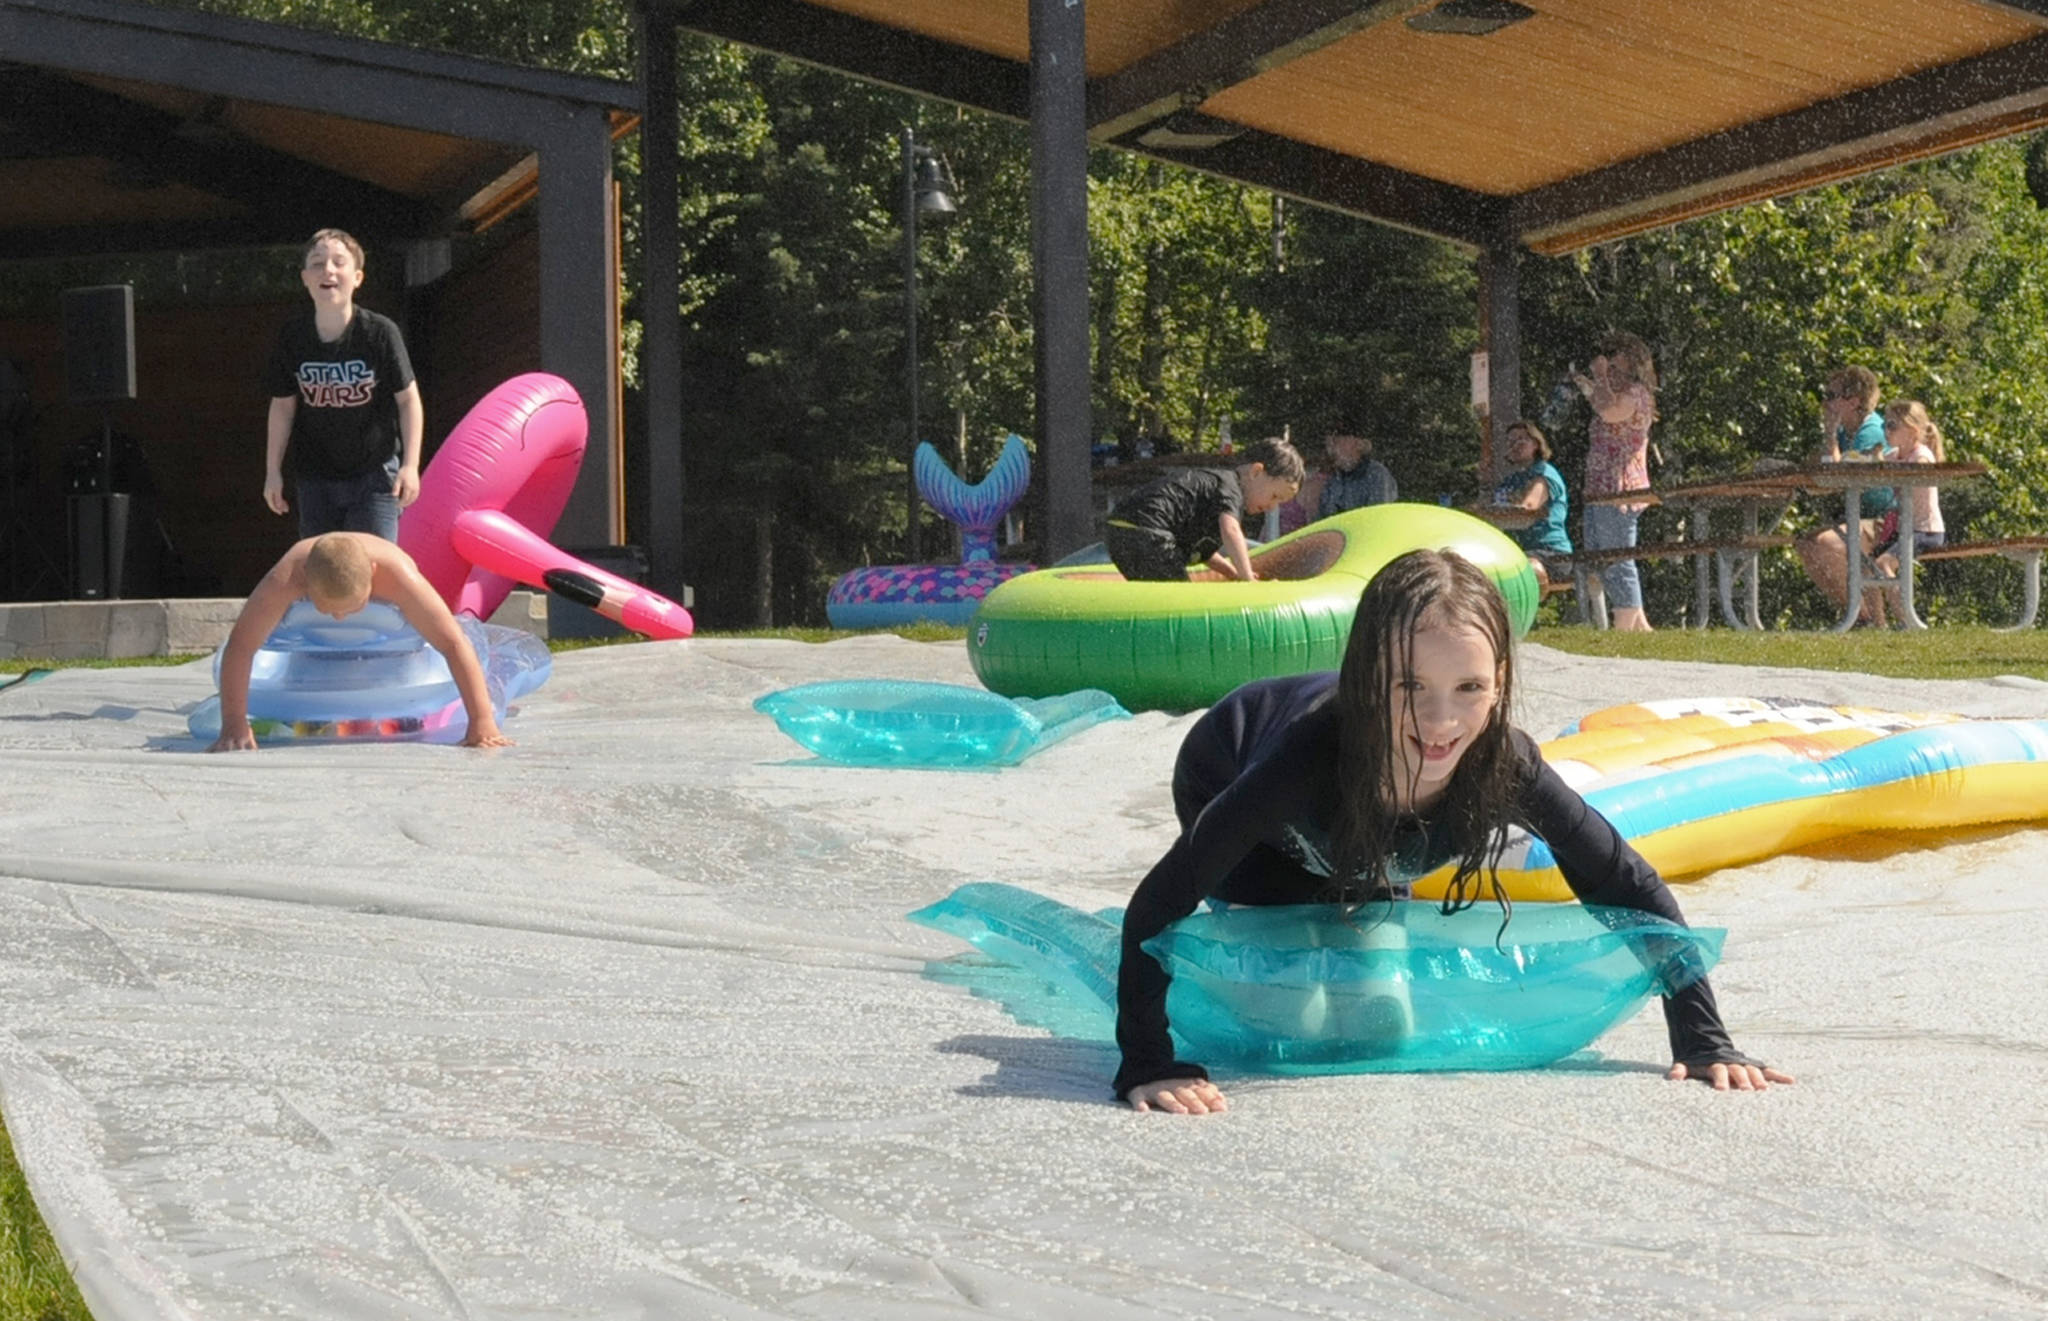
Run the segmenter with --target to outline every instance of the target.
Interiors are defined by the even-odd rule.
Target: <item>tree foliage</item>
[[[681,280],[676,291],[639,291],[638,137],[618,144],[627,200],[628,344],[636,348],[641,298],[674,296],[684,319],[685,491],[692,540],[690,570],[706,623],[818,622],[828,582],[848,567],[902,556],[911,440],[905,406],[899,131],[908,124],[942,153],[961,189],[957,218],[922,228],[917,245],[921,435],[978,477],[1009,430],[1032,436],[1028,137],[1022,127],[689,36],[679,43]],[[1553,382],[1609,329],[1633,330],[1652,343],[1661,377],[1658,478],[1742,470],[1761,457],[1801,458],[1819,436],[1818,384],[1830,366],[1857,361],[1878,371],[1888,397],[1920,397],[1945,428],[1952,455],[1985,461],[1992,479],[1943,493],[1951,527],[1978,534],[2043,530],[2048,468],[2033,433],[2048,409],[2048,222],[2028,198],[2025,144],[2003,143],[1698,220],[1566,257],[1521,263],[1527,412],[1541,416]],[[1411,494],[1479,491],[1478,424],[1466,401],[1468,355],[1477,346],[1474,261],[1465,251],[1120,153],[1098,152],[1089,163],[1095,441],[1212,450],[1227,418],[1240,440],[1287,429],[1309,441],[1339,424],[1364,430]],[[175,4],[588,74],[631,77],[637,57],[625,0],[178,0]],[[1930,565],[1939,608],[1960,619],[2009,589],[1998,564]],[[1583,464],[1586,411],[1568,400],[1551,428],[1561,468],[1576,488]],[[1647,566],[1653,615],[1674,619],[1690,594],[1690,572],[1679,562]],[[1824,613],[1787,559],[1767,595],[1803,623]]]
[[[2035,437],[2047,398],[2048,305],[2041,268],[2048,223],[2024,190],[2024,144],[2003,143],[1772,202],[1757,204],[1554,261],[1525,262],[1522,301],[1532,399],[1572,362],[1584,366],[1605,330],[1632,330],[1652,344],[1662,382],[1655,439],[1664,461],[1655,479],[1747,470],[1759,457],[1805,458],[1820,439],[1820,385],[1830,368],[1856,362],[1877,372],[1886,398],[1919,398],[1944,429],[1950,457],[1984,461],[1990,478],[1943,491],[1949,527],[1982,536],[2043,529],[2039,497],[2048,468]],[[1929,566],[1955,617],[1975,618],[2004,585],[1996,564]],[[1790,601],[1797,622],[1815,623],[1825,614],[1818,594],[1801,591],[1797,569],[1780,563],[1769,599]],[[1689,570],[1681,563],[1656,567],[1651,613],[1671,619],[1689,594]],[[1583,464],[1586,413],[1581,406],[1554,436],[1561,469],[1574,478]]]

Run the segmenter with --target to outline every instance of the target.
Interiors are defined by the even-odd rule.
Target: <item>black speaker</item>
[[[62,294],[63,329],[68,397],[73,404],[92,404],[135,399],[136,387],[133,287],[123,284],[70,289]]]

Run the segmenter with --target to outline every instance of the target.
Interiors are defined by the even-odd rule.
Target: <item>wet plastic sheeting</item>
[[[1600,1038],[1597,1056],[1531,1072],[1237,1079],[1230,1116],[1195,1122],[1134,1115],[1108,1103],[1113,1047],[1051,1036],[925,970],[979,954],[902,916],[976,880],[1002,880],[1089,913],[1121,904],[1174,831],[1166,778],[1186,720],[1149,713],[1087,729],[994,776],[848,768],[807,758],[750,706],[762,694],[819,680],[887,677],[971,685],[962,646],[865,639],[832,644],[697,641],[568,652],[505,726],[519,746],[494,754],[415,744],[277,746],[252,755],[196,756],[184,717],[212,688],[205,669],[69,671],[0,690],[0,1106],[38,1198],[101,1321],[218,1318],[1280,1317],[2037,1316],[2048,1287],[2048,1153],[2040,1125],[2048,1043],[2033,952],[2047,944],[2041,831],[1864,840],[1725,873],[1679,891],[1692,922],[1730,931],[1714,980],[1739,1044],[1802,1075],[1800,1087],[1744,1098],[1666,1083],[1663,1023],[1644,1011]],[[1526,648],[1523,722],[1540,734],[1612,701],[1748,689],[1894,708],[2048,717],[2048,689],[2022,683],[1943,684],[1581,660]]]

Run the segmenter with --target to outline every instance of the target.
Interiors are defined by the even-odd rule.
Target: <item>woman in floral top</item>
[[[1593,406],[1594,415],[1590,427],[1584,489],[1588,498],[1583,515],[1583,541],[1589,551],[1635,546],[1641,504],[1594,504],[1590,498],[1649,486],[1647,455],[1650,427],[1655,417],[1656,378],[1649,347],[1634,334],[1616,333],[1605,338],[1588,374],[1576,374],[1573,381]],[[1629,560],[1613,563],[1600,572],[1614,628],[1625,631],[1652,631],[1644,611],[1636,562]]]

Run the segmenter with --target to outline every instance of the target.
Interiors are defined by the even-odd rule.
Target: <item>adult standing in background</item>
[[[1350,509],[1398,500],[1398,487],[1387,467],[1371,457],[1373,442],[1359,435],[1335,433],[1325,436],[1318,449],[1316,460],[1295,497],[1279,507],[1279,530],[1282,536],[1310,523]]]
[[[322,229],[303,250],[300,274],[313,306],[284,325],[264,376],[269,405],[263,499],[273,512],[283,516],[291,509],[284,496],[284,461],[291,455],[302,540],[338,531],[365,532],[396,542],[400,512],[417,499],[424,416],[420,394],[401,334],[392,320],[353,303],[364,276],[362,245],[343,230]]]
[[[1636,546],[1641,504],[1595,504],[1592,497],[1648,487],[1649,428],[1655,419],[1656,377],[1650,350],[1641,338],[1624,332],[1607,335],[1587,373],[1573,373],[1573,382],[1593,407],[1584,483],[1587,500],[1582,519],[1583,540],[1589,551]],[[1615,630],[1651,632],[1643,606],[1639,573],[1634,560],[1623,560],[1603,568],[1601,578]]]
[[[1317,497],[1317,518],[1326,518],[1348,510],[1395,501],[1399,498],[1397,484],[1389,469],[1372,456],[1373,442],[1364,437],[1346,432],[1328,435],[1323,442],[1328,471]]]

